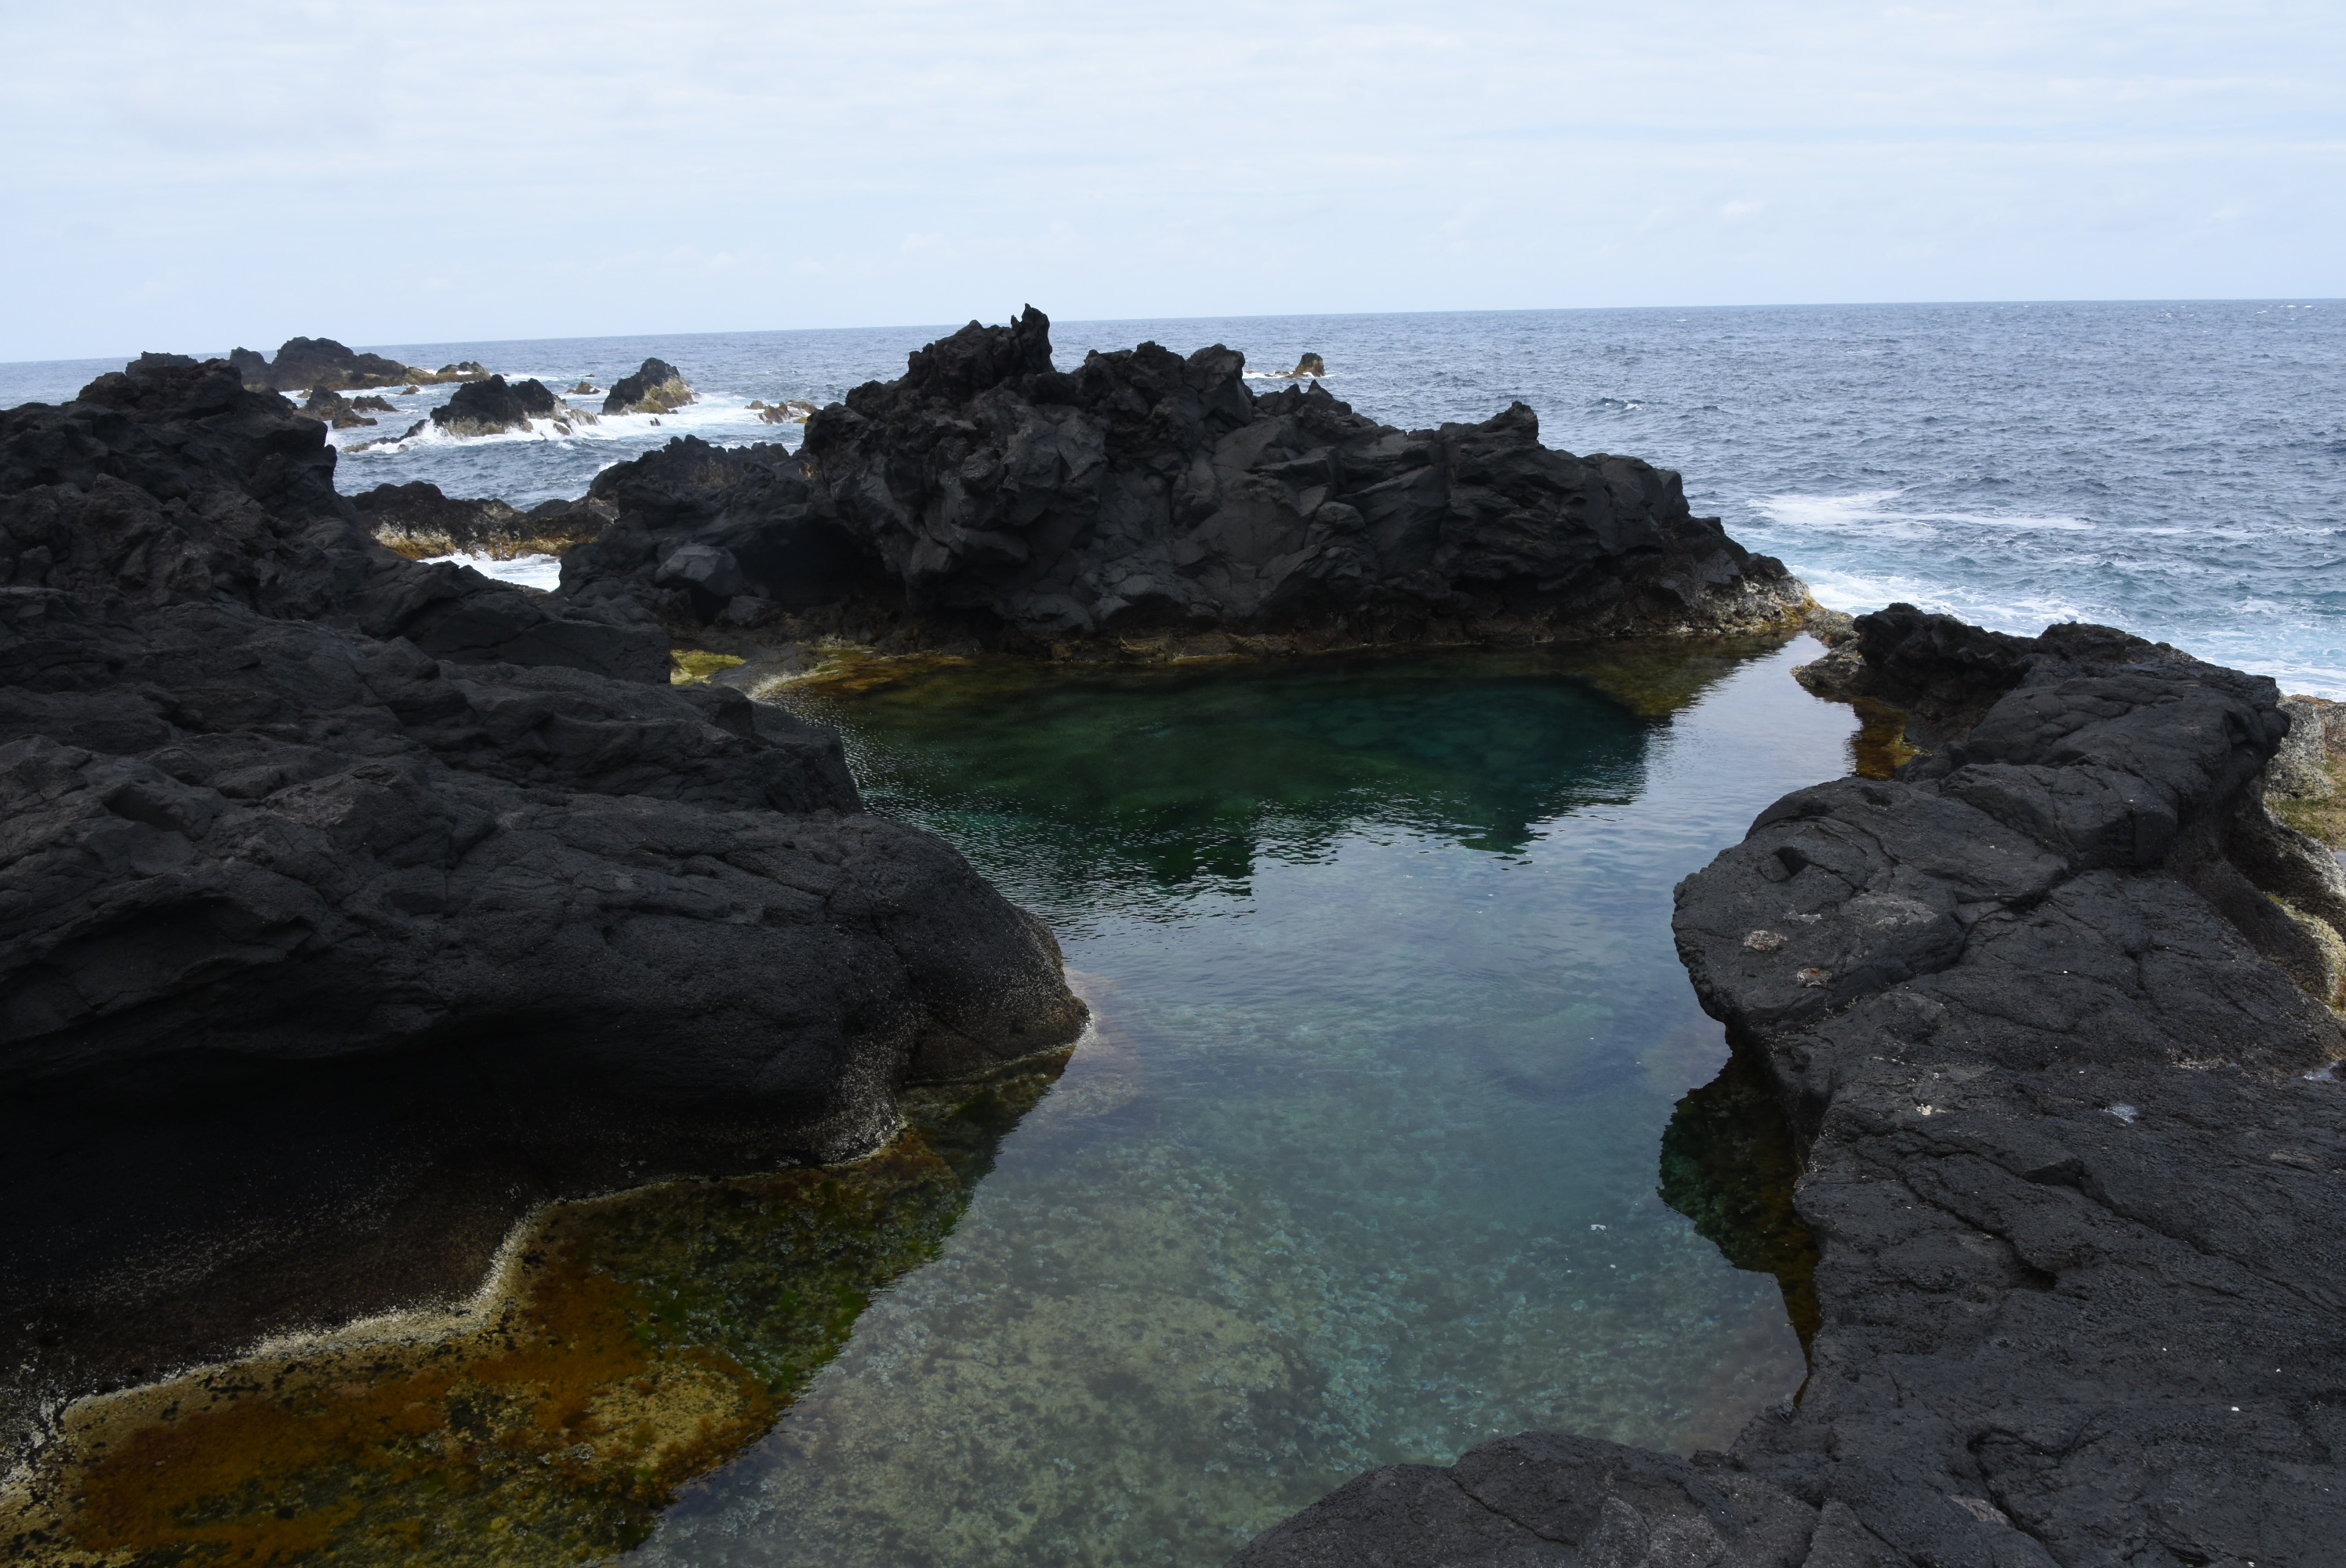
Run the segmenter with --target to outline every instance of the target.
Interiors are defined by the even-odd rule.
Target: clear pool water
[[[1658,1145],[1676,1102],[1724,1062],[1720,1031],[1698,1010],[1669,942],[1670,891],[1784,790],[1843,772],[1851,718],[1800,691],[1786,672],[1816,647],[1589,657],[1532,651],[1109,672],[961,666],[799,708],[843,728],[871,801],[946,835],[1012,895],[1054,921],[1100,1022],[1059,1084],[1014,1132],[942,1255],[884,1293],[770,1437],[685,1494],[636,1558],[644,1564],[1206,1564],[1366,1466],[1439,1461],[1493,1435],[1552,1426],[1679,1450],[1723,1444],[1754,1411],[1793,1392],[1805,1369],[1774,1278],[1739,1271],[1656,1196]]]

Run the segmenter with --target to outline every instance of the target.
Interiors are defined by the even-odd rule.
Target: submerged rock
[[[1810,1375],[1798,1406],[1754,1420],[1728,1454],[1679,1460],[1537,1432],[1474,1451],[1451,1470],[1401,1466],[1367,1475],[1257,1540],[1240,1564],[1580,1563],[1841,1565],[2328,1563],[2346,1532],[2346,1478],[2330,1392],[2346,1373],[2333,1319],[2346,1280],[2334,1196],[2346,1163],[2345,1041],[2320,954],[2346,932],[2346,893],[2333,856],[2267,814],[2264,777],[2289,728],[2273,685],[2103,627],[2065,626],[2017,639],[1900,606],[1854,622],[1855,658],[1826,673],[1842,691],[1904,707],[1923,755],[1889,780],[1843,779],[1789,795],[1678,893],[1678,944],[1703,1003],[1781,1101],[1804,1149],[1793,1205],[1821,1246]]]
[[[657,358],[648,358],[635,373],[617,382],[606,399],[602,412],[612,415],[634,413],[666,413],[697,401],[697,394],[675,367]]]
[[[335,494],[324,430],[216,361],[105,375],[70,403],[0,412],[0,1149],[5,1444],[18,1452],[42,1402],[222,1353],[267,1331],[466,1290],[513,1217],[534,1202],[675,1170],[728,1170],[863,1153],[894,1130],[899,1084],[973,1075],[1071,1039],[1082,1021],[1045,926],[1005,902],[941,840],[862,811],[834,736],[721,687],[669,686],[666,639],[653,628],[576,620],[466,569],[407,562],[370,539],[357,508]]]
[[[1407,433],[1361,416],[1316,385],[1255,396],[1244,383],[1242,356],[1217,346],[1182,358],[1155,345],[1091,356],[1072,374],[1053,368],[1046,319],[1031,309],[1010,327],[970,326],[914,353],[902,380],[865,384],[811,419],[801,453],[772,446],[721,450],[688,438],[597,475],[592,494],[619,507],[620,522],[566,566],[563,595],[584,614],[626,604],[681,628],[709,622],[729,606],[663,578],[670,555],[690,545],[729,552],[740,569],[741,594],[810,617],[804,627],[917,644],[1228,652],[1234,637],[1265,650],[1392,642],[1512,641],[1790,627],[1806,596],[1778,562],[1743,551],[1711,520],[1689,514],[1678,475],[1628,457],[1576,457],[1541,446],[1535,416],[1520,403],[1484,423]]]
[[[596,423],[597,414],[572,407],[535,378],[509,385],[502,376],[492,376],[466,382],[452,397],[448,403],[431,412],[432,422],[453,436],[472,437],[536,429],[533,421],[545,420],[559,433],[569,434],[574,423]]]

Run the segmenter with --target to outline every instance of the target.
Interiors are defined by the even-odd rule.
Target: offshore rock
[[[612,415],[639,412],[652,414],[665,413],[697,401],[697,394],[675,367],[657,358],[648,358],[635,373],[617,382],[607,397],[602,412]]]
[[[272,361],[251,351],[239,348],[229,358],[246,386],[257,391],[340,390],[404,385],[420,373],[380,354],[358,353],[335,340],[296,337],[285,341]]]
[[[1810,1375],[1798,1406],[1754,1420],[1729,1453],[1687,1461],[1539,1433],[1475,1451],[1449,1471],[1402,1466],[1355,1481],[1240,1553],[1242,1564],[1575,1563],[2112,1568],[2118,1564],[2330,1565],[2346,1537],[2346,1359],[2335,1327],[2346,1271],[2335,1198],[2346,1164],[2346,1092],[2333,1074],[2346,1041],[2299,940],[2346,924],[2333,857],[2266,814],[2262,777],[2288,729],[2273,685],[2103,627],[2056,626],[2036,639],[2001,636],[1902,606],[1856,620],[1853,687],[1907,702],[1936,748],[1889,780],[1845,779],[1788,795],[1678,894],[1677,940],[1703,1004],[1774,1085],[1805,1148],[1795,1205],[1821,1246]]]
[[[1315,647],[1384,642],[1506,640],[1790,628],[1806,596],[1778,562],[1743,551],[1713,520],[1690,515],[1677,475],[1628,457],[1576,457],[1541,446],[1535,416],[1520,403],[1482,423],[1407,433],[1363,418],[1317,386],[1250,393],[1240,354],[1216,346],[1182,358],[1155,345],[1091,356],[1072,374],[1053,368],[1046,320],[1031,308],[1010,327],[970,326],[913,354],[900,381],[868,383],[813,417],[798,455],[776,445],[722,450],[688,439],[598,474],[592,492],[622,514],[602,539],[566,556],[562,596],[582,614],[656,617],[683,633],[739,611],[669,569],[669,556],[687,547],[729,555],[745,601],[801,616],[801,625],[896,644],[967,644],[1036,651],[1157,645],[1176,652]]]
[[[597,415],[571,406],[535,378],[509,385],[504,377],[494,375],[463,384],[446,404],[431,412],[432,423],[453,436],[475,437],[515,431],[533,432],[535,420],[546,420],[560,434],[569,434],[574,423],[595,424]]]
[[[371,540],[355,507],[335,494],[324,428],[219,362],[144,365],[97,379],[72,403],[0,412],[0,1359],[10,1367],[0,1444],[15,1451],[42,1402],[235,1349],[257,1334],[468,1291],[513,1217],[538,1200],[680,1172],[859,1155],[896,1126],[895,1090],[909,1080],[973,1076],[1071,1039],[1082,1022],[1048,933],[927,833],[862,813],[834,736],[725,689],[668,686],[666,640],[654,632],[566,618],[467,569],[408,562]]]

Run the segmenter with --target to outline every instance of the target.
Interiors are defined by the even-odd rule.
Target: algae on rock
[[[761,1434],[845,1341],[874,1290],[933,1257],[959,1219],[1004,1134],[1049,1089],[1067,1058],[1063,1053],[984,1085],[910,1091],[911,1126],[881,1152],[859,1163],[717,1181],[678,1181],[547,1208],[515,1232],[483,1292],[467,1308],[382,1319],[321,1337],[267,1343],[247,1359],[84,1403],[67,1413],[62,1435],[0,1500],[0,1539],[13,1562],[83,1564],[306,1562],[563,1568],[636,1545],[679,1485],[724,1461]]]

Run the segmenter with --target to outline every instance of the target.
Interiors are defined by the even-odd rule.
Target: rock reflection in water
[[[646,1563],[903,1568],[919,1564],[1217,1563],[1253,1532],[1367,1466],[1443,1460],[1492,1435],[1547,1425],[1672,1448],[1723,1444],[1748,1416],[1797,1389],[1805,1367],[1774,1280],[1741,1271],[1655,1193],[1656,1154],[1673,1104],[1726,1060],[1719,1028],[1698,1011],[1669,942],[1670,889],[1785,789],[1841,772],[1850,716],[1805,695],[1785,673],[1813,647],[1467,654],[1260,667],[1055,672],[970,664],[799,704],[845,728],[872,800],[941,830],[1066,935],[1102,1029],[1019,1129],[941,1256],[882,1296],[768,1440],[682,1497],[639,1554]]]

